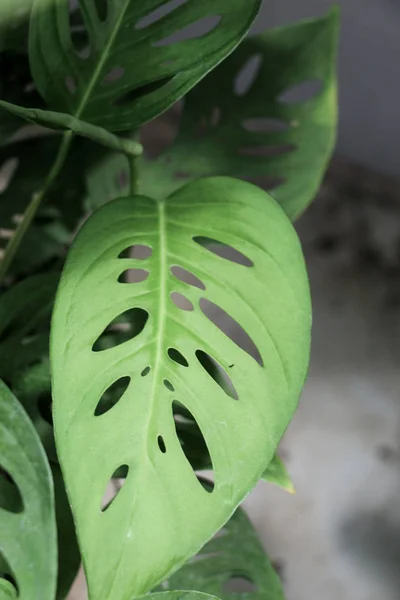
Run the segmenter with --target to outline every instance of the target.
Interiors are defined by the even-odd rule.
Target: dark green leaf
[[[30,31],[30,57],[32,72],[37,87],[51,109],[62,112],[112,131],[121,131],[134,128],[164,111],[183,95],[234,49],[249,29],[261,4],[261,0],[236,0],[233,7],[231,0],[192,0],[176,3],[169,0],[115,0],[107,4],[106,15],[99,14],[97,0],[79,0],[75,24],[72,28],[68,0],[35,0]],[[177,42],[170,39],[176,34],[184,39]]]
[[[9,580],[16,583],[20,600],[54,600],[57,570],[57,547],[53,489],[51,474],[45,454],[38,437],[28,417],[17,400],[4,383],[0,381],[0,453],[2,470],[0,478],[6,478],[15,486],[22,500],[22,508],[18,505],[16,510],[10,511],[9,507],[0,511],[1,545],[4,560],[2,569]],[[3,496],[0,496],[0,503],[3,508]],[[3,592],[8,584],[3,582]],[[9,598],[13,597],[10,591]]]
[[[0,7],[0,50],[7,49],[23,50],[27,49],[28,36],[30,15],[33,3],[33,0],[1,0]]]
[[[287,217],[273,199],[255,186],[227,178],[217,178],[193,183],[161,203],[145,197],[128,197],[106,204],[85,223],[72,248],[61,281],[53,317],[51,351],[56,442],[78,531],[90,592],[97,600],[108,600],[117,594],[123,600],[151,589],[200,548],[211,535],[221,527],[261,475],[295,409],[308,366],[310,311],[308,284],[299,242]],[[210,455],[215,475],[215,488],[211,494],[200,485],[178,436],[174,412],[183,412],[197,422]],[[99,510],[108,481],[121,466],[129,469],[124,486],[105,513]],[[205,369],[196,351],[201,350],[218,363],[237,392],[227,392]],[[201,245],[205,236],[215,238],[221,246],[235,248],[234,259],[221,258]],[[122,332],[119,345],[105,349],[96,341],[106,330]],[[106,410],[102,410],[104,394],[118,381],[121,397]],[[189,285],[169,271],[176,264],[192,274],[198,284]],[[147,258],[130,258],[127,249],[138,244]],[[130,309],[139,319],[131,321]],[[182,311],[175,302],[191,309]],[[128,275],[138,279],[130,284]]]
[[[338,12],[335,8],[326,17],[274,30],[246,39],[233,54],[203,80],[186,98],[178,136],[173,146],[165,151],[156,161],[144,164],[140,188],[143,193],[162,198],[192,179],[213,175],[231,175],[250,179],[268,189],[274,188],[272,194],[292,220],[302,213],[315,196],[334,146],[337,120],[337,93],[336,60],[338,40]],[[297,100],[312,90],[315,83],[318,93],[303,101],[296,101],[295,88],[299,86]]]

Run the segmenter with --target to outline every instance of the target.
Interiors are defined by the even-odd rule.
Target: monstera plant
[[[296,25],[248,35],[263,0],[1,0],[0,11],[0,599],[65,600],[83,562],[90,600],[131,600],[150,594],[157,600],[235,599],[237,578],[248,583],[243,599],[283,600],[282,585],[240,504],[261,477],[290,491],[294,488],[276,452],[281,438],[294,413],[307,372],[311,321],[310,296],[302,250],[292,223],[315,197],[334,145],[337,115],[336,92],[337,11]],[[153,132],[171,122],[176,135],[158,152],[144,143],[145,124],[156,119]]]

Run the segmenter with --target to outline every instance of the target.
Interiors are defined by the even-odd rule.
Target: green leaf
[[[1,550],[9,568],[5,572],[10,580],[15,581],[20,600],[53,600],[56,586],[57,564],[57,545],[52,478],[47,460],[39,439],[28,417],[17,400],[4,383],[0,381],[0,432],[1,480],[7,474],[21,499],[20,505],[11,510],[9,506],[3,509],[3,495],[0,495],[0,510]],[[12,598],[12,593],[7,595]]]
[[[307,370],[310,332],[310,303],[307,277],[298,238],[285,214],[269,195],[250,184],[224,177],[192,183],[162,203],[145,197],[128,197],[106,204],[85,223],[68,256],[57,295],[52,324],[51,353],[56,444],[74,514],[90,592],[96,600],[109,600],[117,594],[120,600],[148,591],[197,551],[221,527],[247,493],[255,485],[273,453],[295,409]],[[212,494],[203,489],[177,437],[175,420],[189,412],[198,425],[211,457],[216,483]],[[99,509],[109,480],[120,467],[129,468],[124,486],[104,513]],[[200,363],[204,353],[225,371],[226,389],[222,388]],[[120,328],[122,337],[118,346],[100,349],[96,341],[107,328]],[[220,242],[216,251],[231,245],[234,261],[220,257],[202,245],[206,235]],[[102,399],[113,384],[120,386],[120,400],[111,407]],[[125,250],[133,244],[149,258],[125,258]],[[130,268],[141,283],[123,283]],[[171,273],[182,267],[191,286]],[[182,310],[173,303],[172,298],[195,310]],[[135,327],[125,316],[133,308]]]
[[[218,534],[204,546],[198,555],[193,558],[163,584],[164,589],[194,589],[215,595],[224,600],[231,600],[238,598],[238,594],[229,590],[237,584],[247,584],[245,594],[240,596],[250,600],[284,600],[281,582],[275,570],[272,566],[254,529],[244,511],[239,508]]]
[[[177,6],[169,0],[116,0],[109,2],[104,15],[97,0],[79,0],[77,19],[81,26],[72,28],[68,0],[35,0],[32,15],[30,33],[30,53],[31,69],[37,88],[51,109],[62,112],[112,131],[121,131],[134,128],[163,112],[190,89],[233,50],[247,32],[257,13],[262,0],[236,0],[233,8],[231,0],[204,0],[200,3],[191,1]],[[170,38],[176,34],[184,38],[177,42]]]
[[[277,454],[275,455],[262,475],[262,478],[266,481],[274,484],[293,494],[295,493],[295,488],[292,482],[284,464]]]
[[[335,143],[337,120],[337,87],[336,64],[339,19],[337,9],[333,9],[327,16],[287,27],[279,28],[245,40],[233,54],[203,80],[186,98],[178,136],[172,147],[167,149],[156,161],[143,164],[140,192],[161,198],[195,178],[214,175],[230,175],[250,179],[268,189],[274,188],[272,194],[292,220],[299,216],[312,201],[319,187]],[[320,81],[322,85],[317,94],[303,102],[294,102],[289,91],[302,84],[307,84]]]
[[[147,595],[137,599],[138,600],[203,600],[219,600],[214,596],[208,594],[196,591],[186,590],[176,590],[172,591],[157,592],[152,594],[147,594]]]
[[[23,50],[26,49],[29,29],[29,23],[30,15],[33,3],[33,0],[1,0],[0,7],[0,50],[7,49]]]

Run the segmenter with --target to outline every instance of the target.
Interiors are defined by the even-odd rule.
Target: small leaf
[[[299,241],[286,215],[269,195],[248,183],[217,177],[191,184],[161,203],[141,196],[122,198],[105,205],[87,220],[70,251],[57,295],[51,334],[51,356],[56,444],[76,522],[90,593],[98,600],[109,600],[117,595],[122,600],[148,591],[197,551],[214,532],[218,530],[257,481],[269,461],[295,409],[307,369],[310,331],[310,307],[308,283]],[[177,402],[195,423],[209,452],[215,475],[215,487],[211,494],[198,482],[194,467],[177,434],[173,409]],[[199,237],[209,237],[235,249],[251,261],[251,267],[217,255],[193,240]],[[229,376],[238,398],[233,397],[209,374],[197,356],[198,349],[212,357]],[[101,501],[111,475],[124,464],[129,468],[125,484],[109,508],[101,513]],[[99,401],[114,382],[130,377],[115,405],[95,416]],[[120,274],[137,266],[148,271],[150,276],[142,282],[119,283]],[[205,286],[195,287],[176,278],[170,268],[177,265],[196,276]],[[193,311],[181,310],[169,296],[174,292],[182,293],[194,307]],[[135,244],[153,249],[142,261],[127,252]],[[106,346],[96,343],[100,335],[122,333],[124,338]]]
[[[53,490],[51,475],[47,460],[39,439],[28,417],[17,400],[4,383],[0,381],[0,454],[2,471],[12,478],[19,490],[23,501],[23,511],[15,515],[4,509],[0,510],[1,546],[4,558],[7,562],[6,573],[17,589],[20,600],[53,600],[55,595],[57,568],[57,545]],[[12,588],[4,581],[1,586],[9,592],[9,597],[12,598]]]
[[[166,581],[161,585],[165,589],[194,589],[215,595],[224,600],[232,600],[239,597],[234,591],[226,591],[227,588],[234,587],[236,583],[247,583],[245,596],[247,600],[284,600],[281,583],[264,550],[251,523],[243,510],[238,508],[222,530],[201,549],[199,553]]]
[[[312,201],[319,187],[335,143],[337,120],[337,86],[336,63],[338,40],[338,10],[334,9],[325,17],[273,30],[246,39],[233,54],[203,80],[186,98],[179,133],[172,147],[166,149],[156,161],[143,163],[140,192],[161,198],[191,180],[212,175],[229,175],[248,179],[269,190],[292,220],[299,216]]]
[[[147,0],[143,2],[128,0],[116,0],[108,3],[106,20],[100,17],[95,0],[80,0],[75,12],[80,18],[84,35],[74,40],[75,28],[71,28],[71,18],[68,0],[35,0],[33,9],[30,32],[30,57],[32,73],[38,89],[52,110],[63,112],[111,131],[122,131],[134,128],[163,112],[191,88],[226,56],[233,50],[247,32],[256,16],[262,0],[236,0],[233,10],[231,0],[203,0],[199,3],[189,1],[174,7],[170,0]],[[180,41],[174,41],[175,34]]]
[[[284,464],[277,454],[275,455],[262,475],[262,479],[270,483],[277,485],[292,494],[296,493],[295,492],[295,488],[286,469]]]

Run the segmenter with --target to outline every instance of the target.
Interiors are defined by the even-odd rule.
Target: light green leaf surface
[[[276,485],[293,494],[295,493],[295,488],[292,482],[284,464],[276,453],[266,469],[262,475],[262,479],[268,482]]]
[[[232,600],[239,597],[243,600],[284,600],[281,583],[264,550],[251,523],[243,510],[239,508],[218,534],[203,547],[201,551],[163,584],[164,589],[193,589],[215,595],[224,600]],[[231,589],[247,581],[248,590],[239,594]]]
[[[79,0],[73,29],[69,12],[69,0],[34,0],[30,32],[30,59],[32,72],[37,88],[51,109],[62,112],[112,131],[121,131],[136,127],[160,114],[181,97],[233,50],[247,32],[257,13],[262,0],[236,0],[233,7],[231,0],[212,0],[192,1],[173,5],[169,0],[114,0],[105,7],[94,0]],[[175,42],[174,35],[181,36],[181,41]]]
[[[199,600],[219,600],[215,596],[208,594],[196,591],[186,590],[176,590],[172,591],[157,592],[152,594],[147,595],[137,599],[138,600]]]
[[[272,194],[292,220],[299,216],[312,201],[318,190],[335,143],[337,122],[337,83],[336,64],[339,19],[337,9],[333,9],[325,17],[269,31],[246,39],[218,68],[213,71],[186,97],[178,135],[172,147],[166,149],[156,161],[143,163],[140,192],[162,198],[192,179],[214,175],[228,175],[250,179],[267,189],[273,188]],[[303,90],[298,89],[298,94],[307,93],[308,86],[318,82],[322,85],[315,95],[301,102],[296,101],[295,88],[305,83]]]
[[[12,581],[16,581],[19,600],[54,600],[57,571],[57,547],[53,489],[51,474],[45,454],[34,428],[18,401],[4,383],[0,381],[0,458],[1,462],[0,511],[0,551],[7,564],[1,567]],[[4,484],[13,488],[20,502],[12,506],[4,504],[8,497],[4,495]],[[4,592],[8,584],[3,582],[1,590],[3,598],[12,597],[12,592]],[[13,483],[5,477],[4,472],[8,474]]]
[[[53,318],[51,345],[55,429],[57,448],[74,514],[90,592],[95,600],[127,599],[153,588],[193,554],[223,525],[246,494],[255,485],[274,452],[298,402],[308,363],[310,330],[310,304],[308,283],[300,245],[288,218],[271,197],[254,186],[226,177],[195,182],[161,203],[145,197],[126,197],[105,205],[85,223],[68,256],[58,292]],[[173,401],[178,400],[182,417],[188,410],[201,430],[210,454],[215,476],[215,489],[209,494],[199,482],[177,436],[173,414]],[[125,483],[111,505],[102,513],[101,502],[111,476],[121,467],[129,468]],[[100,349],[95,342],[108,326],[121,327],[125,321],[128,340],[117,346]],[[237,263],[214,254],[200,244],[204,235],[235,248]],[[228,380],[224,390],[201,365],[199,351],[218,362]],[[133,245],[149,246],[153,255],[143,260],[125,257],[124,251]],[[103,395],[115,384],[123,386],[121,400],[104,410]],[[128,269],[148,271],[148,278],[140,283],[125,283]],[[169,268],[178,266],[191,273],[192,286],[172,275]],[[143,317],[130,330],[124,315],[130,308]],[[180,310],[171,299],[171,293],[181,293],[191,311]],[[226,335],[228,327],[235,341]]]

